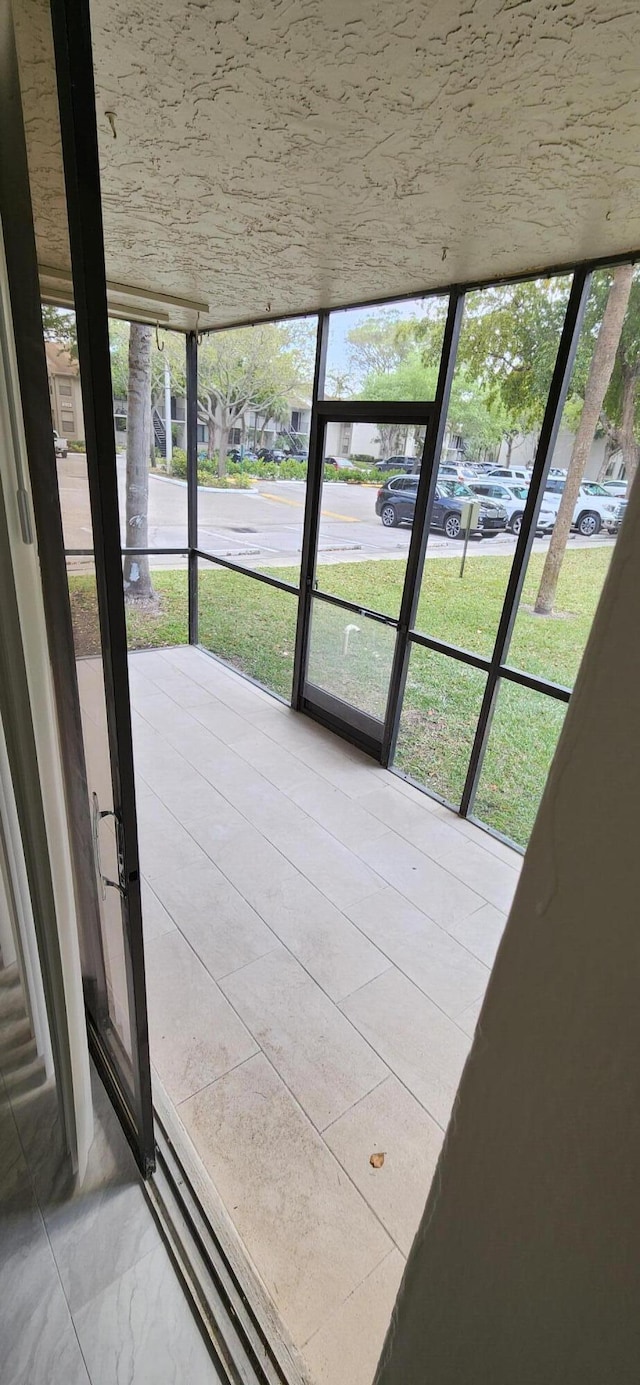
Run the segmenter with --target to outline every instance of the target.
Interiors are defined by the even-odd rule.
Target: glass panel
[[[121,542],[123,547],[177,547],[187,542],[186,433],[186,348],[184,334],[112,319],[109,323],[114,421],[117,460]],[[146,372],[150,409],[137,424],[136,419],[136,395],[129,393],[131,361]],[[135,440],[140,426],[144,428],[141,453],[148,460],[148,465],[141,467]]]
[[[466,298],[422,582],[416,628],[424,633],[488,657],[492,652],[503,602],[557,352],[571,280],[566,276],[491,288],[469,293]],[[460,578],[463,507],[477,499],[480,505],[476,529],[471,538],[464,576]],[[492,469],[504,474],[490,476]]]
[[[82,913],[80,945],[84,1000],[119,1079],[123,1099],[115,1103],[121,1119],[136,1132],[138,1158],[145,1163],[153,1160],[148,1052],[137,1036],[146,1032],[146,1004],[140,971],[135,976],[132,949],[140,939],[141,922],[136,885],[132,878],[129,897],[122,897],[118,889],[104,886],[102,876],[118,884],[120,875],[119,848],[114,823],[113,767],[129,771],[127,736],[120,738],[114,721],[125,727],[129,712],[113,679],[110,660],[102,657],[97,606],[97,587],[93,556],[93,529],[85,448],[85,420],[94,404],[82,394],[74,306],[69,286],[60,287],[65,307],[41,305],[49,391],[42,407],[49,408],[55,440],[65,544],[90,551],[89,559],[71,561],[69,576],[88,794],[86,816],[71,823],[78,845],[87,858],[93,836],[93,862],[86,859],[86,881],[93,908]],[[45,122],[48,164],[61,170],[63,163],[56,97],[52,91]],[[71,265],[65,215],[57,218],[57,231],[49,244],[54,264],[63,270]],[[107,592],[102,615],[106,631],[121,614],[122,596],[119,590]],[[100,564],[106,551],[112,557],[120,551],[119,533],[101,532]],[[126,869],[138,867],[135,826],[125,844]],[[52,51],[48,18],[42,36],[45,52]],[[54,298],[61,283],[56,272],[51,278]],[[109,477],[97,474],[96,479],[108,490]],[[38,156],[31,147],[29,164],[36,167]],[[34,121],[28,120],[30,140]]]
[[[291,695],[297,614],[297,596],[280,590],[245,575],[220,568],[204,560],[198,560],[199,643],[237,669],[288,700]]]
[[[395,629],[369,618],[358,616],[314,597],[312,605],[307,681],[373,717],[383,720],[385,716],[391,670],[396,639]]]
[[[636,362],[638,309],[640,305],[640,270],[634,271],[623,328],[611,341],[608,364],[612,379],[602,398],[603,379],[593,416],[598,420],[583,437],[583,409],[589,378],[589,371],[615,274],[630,275],[628,266],[619,271],[603,270],[594,273],[562,422],[552,460],[544,502],[551,510],[551,531],[569,473],[577,484],[582,479],[572,516],[572,529],[565,546],[560,543],[558,531],[538,545],[531,556],[509,651],[509,664],[569,686],[573,685],[608,568],[626,503],[625,466],[635,464],[636,437],[629,438],[622,428],[623,407],[634,408],[636,376],[628,367]],[[559,573],[557,579],[551,571],[552,561]]]
[[[291,322],[280,322],[205,334],[198,349],[198,547],[206,552],[230,559],[250,569],[279,568],[283,580],[298,584],[303,529],[317,318],[311,317]]]
[[[329,420],[326,424],[316,574],[318,589],[396,618],[399,613],[425,433],[424,426],[372,424],[358,421],[345,424]],[[365,447],[373,460],[363,472],[357,459]]]
[[[370,307],[333,311],[330,316],[325,388],[325,399],[381,399],[424,402],[434,398],[448,306],[448,294]]]
[[[459,806],[486,682],[486,673],[415,644],[412,646],[394,764],[413,779],[431,789],[453,805]]]
[[[486,753],[473,808],[473,816],[493,827],[523,847],[528,842],[568,705],[541,693],[501,680]]]
[[[118,857],[113,818],[96,819],[95,813],[112,809],[111,759],[109,745],[95,573],[93,559],[84,559],[82,574],[74,567],[68,574],[89,799],[88,810],[92,814],[95,837],[98,841],[101,873],[111,880],[118,881]],[[98,976],[88,976],[84,970],[85,985],[93,983],[86,991],[88,997],[94,996],[95,1015],[102,1033],[115,1053],[119,1071],[126,1081],[130,1097],[134,1100],[134,1086],[131,1065],[133,1039],[127,988],[128,957],[120,895],[114,888],[101,888],[99,882],[100,927]],[[92,940],[88,952],[93,953],[96,940]]]
[[[123,557],[128,645],[129,650],[166,647],[188,644],[188,561],[186,556],[153,554],[148,557]],[[149,598],[141,601],[132,596],[141,572],[145,579],[144,564],[148,564],[148,578],[151,594]]]

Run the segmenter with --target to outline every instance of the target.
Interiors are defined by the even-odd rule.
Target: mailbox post
[[[464,544],[459,577],[462,578],[464,571],[468,543],[471,532],[478,527],[478,523],[480,510],[480,503],[477,499],[476,501],[468,501],[462,506],[461,520],[461,524],[464,534]]]

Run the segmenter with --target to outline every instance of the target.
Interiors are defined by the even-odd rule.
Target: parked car
[[[234,446],[228,451],[227,456],[229,460],[236,462],[245,461],[254,462],[258,460],[257,456],[252,450],[248,449],[242,451],[240,447]]]
[[[486,474],[491,477],[500,478],[505,481],[529,485],[531,478],[531,472],[530,468],[514,466],[515,467],[494,467]]]
[[[67,440],[61,437],[55,429],[53,431],[55,455],[65,459],[68,455],[68,445]]]
[[[611,496],[599,483],[586,481],[581,484],[572,520],[572,527],[585,538],[598,534],[603,527],[613,534],[617,532],[626,508],[626,502]],[[543,498],[546,504],[555,511],[556,518],[565,484],[565,479],[549,478]]]
[[[438,478],[457,480],[462,482],[464,479],[461,465],[446,462],[439,465],[438,472]]]
[[[419,467],[421,459],[404,455],[395,455],[375,463],[375,469],[382,472],[392,472],[396,474],[407,473],[412,473],[415,467]]]
[[[257,460],[269,462],[279,463],[284,460],[286,455],[283,450],[263,447],[258,449],[257,454]]]
[[[469,482],[470,487],[477,495],[498,501],[507,511],[507,526],[516,536],[520,533],[521,523],[529,487],[512,483],[506,483],[488,479]],[[539,531],[547,532],[554,525],[557,511],[550,503],[546,503],[543,496],[537,527]]]
[[[324,464],[327,467],[334,468],[338,470],[357,470],[356,465],[350,459],[342,457],[325,457]]]
[[[400,523],[413,523],[419,476],[397,476],[387,481],[378,491],[375,506],[376,512],[385,527],[397,527]],[[478,499],[468,487],[456,481],[446,479],[437,481],[431,519],[431,528],[441,530],[450,538],[463,537],[462,520],[463,507],[466,503]],[[480,501],[480,512],[477,528],[471,531],[472,537],[481,537],[485,532],[505,530],[507,518],[505,508],[488,501]]]
[[[626,481],[622,480],[605,480],[600,483],[605,490],[611,495],[623,499],[627,499],[628,489],[628,485]]]

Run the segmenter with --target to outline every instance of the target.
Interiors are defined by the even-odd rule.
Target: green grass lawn
[[[416,646],[411,657],[396,762],[400,768],[453,803],[459,802],[485,681],[483,672]],[[546,696],[506,683],[500,688],[474,814],[524,846],[528,839],[566,708]],[[200,643],[285,698],[291,694],[297,598],[245,576],[201,565],[199,580]],[[571,550],[565,556],[554,617],[538,618],[531,612],[544,557],[532,555],[508,662],[527,671],[572,686],[611,556],[611,547]],[[462,581],[459,576],[459,559],[435,559],[427,562],[417,621],[418,630],[486,656],[491,653],[511,563],[510,556],[469,557]],[[386,627],[317,602],[312,625],[310,673],[315,681],[376,715],[383,715],[394,637]],[[187,573],[160,569],[152,575],[158,599],[155,610],[127,609],[130,648],[150,648],[187,642]],[[393,560],[328,565],[321,570],[319,587],[387,614],[398,614],[404,571],[403,562]],[[99,651],[93,581],[90,577],[71,576],[70,585],[77,651],[89,654]],[[298,579],[294,569],[278,569],[277,576],[292,582]],[[357,625],[344,653],[345,625]]]

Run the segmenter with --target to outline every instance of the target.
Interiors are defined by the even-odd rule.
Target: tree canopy
[[[202,338],[198,353],[198,418],[207,426],[209,456],[217,450],[219,474],[224,475],[230,430],[252,409],[266,421],[270,418],[282,423],[287,421],[293,398],[303,393],[310,393],[308,335],[300,333],[299,324],[270,324],[208,333]]]

